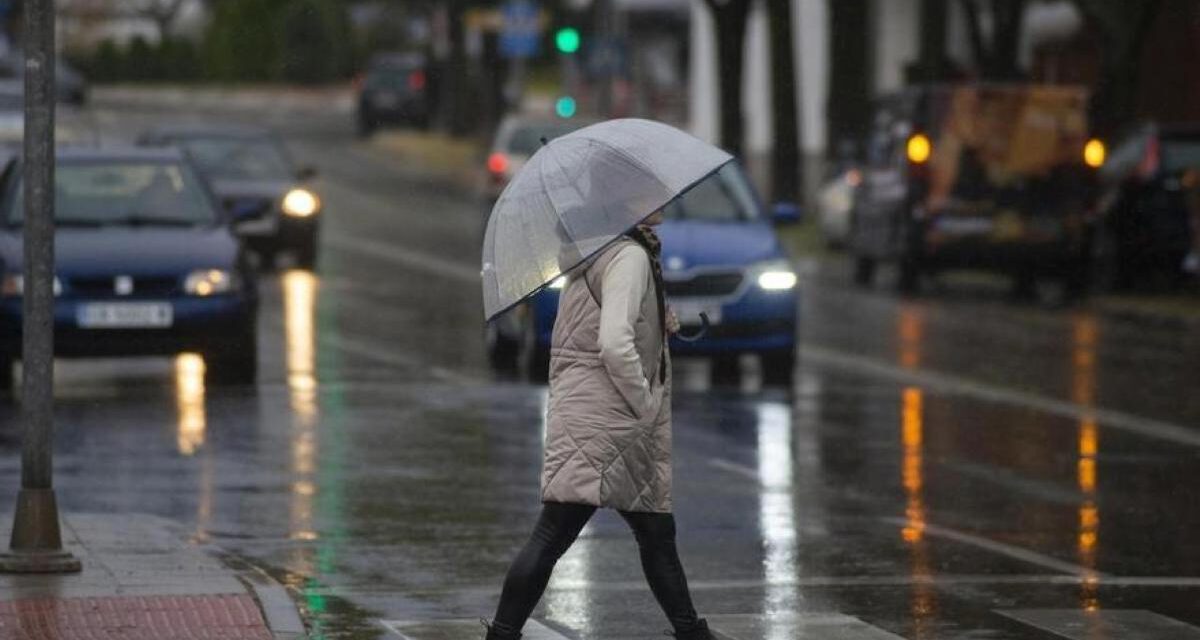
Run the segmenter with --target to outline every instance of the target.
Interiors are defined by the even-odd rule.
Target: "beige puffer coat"
[[[659,370],[663,348],[657,300],[645,250],[630,239],[620,239],[569,278],[562,292],[552,339],[549,400],[541,483],[543,501],[587,504],[627,511],[671,512],[671,452],[670,367],[668,358],[666,381],[660,383]],[[647,284],[633,328],[634,345],[648,386],[644,402],[630,403],[610,374],[613,345],[602,345],[610,351],[602,354],[600,323],[605,274],[613,259],[631,246],[641,253],[640,257],[626,251],[621,258],[645,260]]]

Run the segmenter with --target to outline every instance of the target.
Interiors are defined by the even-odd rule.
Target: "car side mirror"
[[[778,224],[794,224],[800,222],[802,218],[802,211],[799,205],[793,202],[777,202],[772,205],[772,217],[774,222]]]
[[[315,179],[318,175],[318,171],[316,167],[312,166],[303,166],[297,172],[297,177],[299,180],[304,181]]]

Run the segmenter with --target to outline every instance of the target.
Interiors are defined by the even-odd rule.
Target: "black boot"
[[[698,620],[696,625],[688,629],[681,631],[677,630],[673,634],[677,640],[718,640],[709,629],[706,620],[702,618]]]
[[[520,640],[522,635],[519,631],[505,630],[508,628],[495,624],[488,624],[486,620],[481,620],[481,624],[488,630],[484,640]]]

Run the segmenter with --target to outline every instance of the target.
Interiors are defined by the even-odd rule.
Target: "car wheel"
[[[715,386],[737,384],[740,380],[741,373],[739,357],[735,354],[733,355],[723,355],[714,357],[711,361],[710,370],[710,375],[711,383]]]
[[[528,310],[524,319],[520,350],[519,360],[523,375],[528,381],[536,383],[544,383],[548,381],[550,356],[548,347],[538,344],[532,309]]]
[[[206,354],[205,359],[206,382],[213,386],[230,385],[253,385],[257,379],[257,338],[253,329],[245,329],[243,337],[232,341],[222,349]]]
[[[311,270],[315,270],[318,258],[318,239],[317,234],[315,231],[302,239],[297,245],[295,252],[296,265],[302,268]]]
[[[773,385],[790,385],[794,377],[797,358],[795,348],[767,352],[760,354],[760,360],[764,384]]]
[[[854,276],[853,276],[855,284],[865,287],[873,286],[877,265],[876,260],[872,258],[863,256],[858,256],[855,260]]]
[[[8,393],[12,391],[15,383],[14,368],[14,362],[12,358],[5,356],[0,358],[0,394]]]
[[[516,372],[520,350],[520,341],[502,334],[495,322],[490,322],[485,329],[485,341],[489,363],[493,370],[499,372]]]

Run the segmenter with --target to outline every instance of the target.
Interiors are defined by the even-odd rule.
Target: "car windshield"
[[[716,173],[702,181],[666,207],[665,214],[668,219],[731,222],[753,221],[760,218],[760,206],[742,169],[735,163],[728,163]]]
[[[221,178],[251,180],[264,180],[287,179],[293,176],[289,162],[277,144],[265,137],[246,138],[234,137],[187,138],[181,142],[205,174],[213,178]]]
[[[507,147],[508,152],[517,155],[532,156],[542,145],[541,139],[545,137],[547,141],[569,133],[577,128],[575,125],[564,123],[560,124],[552,123],[528,125],[517,126],[508,142]]]
[[[1167,172],[1172,173],[1200,168],[1200,139],[1190,139],[1186,140],[1164,141],[1162,149],[1162,169]]]
[[[149,225],[187,226],[213,224],[216,215],[199,182],[185,166],[178,163],[137,161],[122,162],[103,161],[99,162],[60,162],[56,170],[55,189],[55,218],[57,223],[66,226]],[[18,184],[7,215],[8,224],[20,224],[23,217],[23,191]]]

